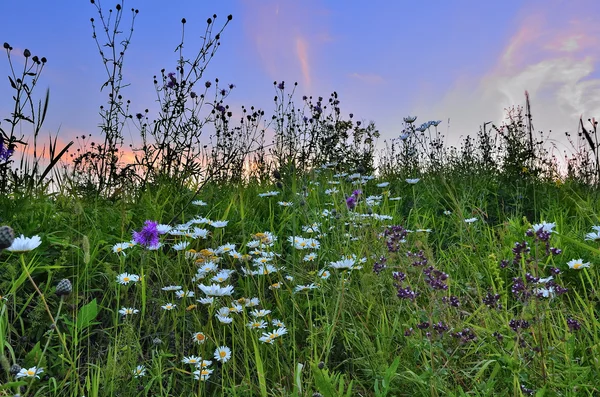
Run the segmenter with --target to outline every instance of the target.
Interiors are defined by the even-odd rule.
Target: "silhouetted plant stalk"
[[[285,174],[292,174],[297,171],[304,172],[314,167],[328,163],[335,163],[341,168],[352,169],[361,168],[365,174],[374,170],[374,154],[375,140],[379,137],[379,133],[372,122],[363,128],[361,121],[353,121],[353,114],[350,114],[348,120],[344,120],[341,115],[340,103],[337,92],[333,92],[328,100],[328,105],[324,104],[323,97],[318,97],[315,102],[312,97],[303,96],[304,107],[296,109],[293,99],[296,83],[291,93],[285,94],[285,82],[274,83],[277,94],[274,98],[276,108],[270,126],[275,130],[275,134],[270,151],[274,167]]]
[[[42,71],[47,61],[45,57],[32,56],[31,51],[27,49],[23,50],[24,61],[22,71],[16,71],[11,55],[13,49],[8,43],[4,43],[3,47],[6,51],[11,73],[8,77],[13,93],[14,106],[10,117],[4,119],[8,124],[8,130],[0,128],[0,192],[6,192],[10,190],[30,193],[36,188],[41,188],[44,192],[52,180],[45,180],[61,158],[73,143],[68,144],[57,154],[57,138],[50,137],[48,151],[48,164],[42,172],[40,167],[46,151],[45,145],[40,154],[38,150],[38,137],[46,117],[49,101],[49,90],[47,90],[43,101],[39,101],[36,106],[33,96],[33,92],[38,83]],[[33,138],[32,153],[28,155],[26,151],[27,143],[23,134],[23,123],[31,124],[33,128]],[[21,157],[18,168],[12,168],[12,156],[20,144],[21,148]]]

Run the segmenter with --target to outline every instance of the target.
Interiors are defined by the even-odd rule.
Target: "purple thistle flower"
[[[144,226],[140,232],[133,231],[133,239],[136,243],[145,247],[156,247],[159,243],[159,232],[157,228],[157,222],[146,220]]]
[[[355,208],[356,204],[356,197],[352,195],[347,198],[346,201],[347,208],[351,210]]]
[[[0,161],[8,161],[8,160],[13,153],[15,151],[9,148],[4,146],[4,142],[2,138],[0,138]]]

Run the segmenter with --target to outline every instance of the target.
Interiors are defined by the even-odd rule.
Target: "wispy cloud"
[[[505,115],[504,108],[525,103],[524,91],[529,90],[535,129],[546,132],[553,130],[551,138],[564,145],[564,132],[576,130],[579,115],[600,116],[600,79],[593,77],[600,70],[600,53],[591,50],[600,43],[600,28],[590,28],[590,24],[579,18],[573,10],[563,6],[564,10],[553,9],[551,15],[539,10],[523,9],[522,14],[527,16],[522,19],[512,35],[507,38],[505,47],[496,53],[497,60],[493,67],[482,75],[465,77],[456,83],[438,102],[418,110],[430,118],[451,119],[450,140],[455,140],[461,135],[474,134],[484,122],[491,121],[499,125]],[[562,19],[555,20],[559,13]]]
[[[349,77],[369,84],[378,84],[384,82],[384,81],[383,77],[377,74],[371,73],[359,73],[355,72],[350,74],[349,73]]]

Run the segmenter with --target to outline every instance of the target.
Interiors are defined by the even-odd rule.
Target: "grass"
[[[387,178],[388,187],[377,187],[382,179],[365,181],[359,185],[339,176],[339,170],[322,169],[281,186],[276,196],[259,197],[274,188],[269,185],[207,185],[198,195],[207,206],[188,205],[192,193],[165,185],[142,191],[137,201],[50,195],[2,198],[1,218],[19,234],[41,236],[42,245],[27,253],[0,253],[0,349],[2,364],[0,394],[63,396],[147,396],[194,395],[276,396],[413,395],[593,395],[598,393],[594,374],[598,371],[597,267],[598,244],[583,238],[598,221],[596,192],[572,183],[557,185],[542,182],[511,193],[499,193],[489,180],[473,184],[429,175],[412,185],[399,178]],[[165,224],[175,217],[172,227],[197,219],[193,226],[210,231],[206,238],[161,234],[161,248],[152,251],[139,244],[115,254],[113,245],[131,240],[133,231],[140,231],[147,219]],[[196,300],[207,297],[197,285],[233,286],[233,295],[216,297],[211,305]],[[181,362],[192,355],[212,362],[205,380],[194,380],[195,366]],[[38,377],[15,377],[10,368],[13,364],[44,369]],[[294,236],[319,240],[319,249],[296,249],[288,239]],[[210,260],[221,270],[232,270],[221,283],[210,279],[219,271],[198,272]],[[54,287],[64,277],[72,282],[73,292],[59,298]],[[527,232],[542,221],[556,223],[549,235]],[[232,355],[221,363],[214,358],[215,348],[227,346]],[[116,279],[124,272],[139,276],[139,281],[121,285]],[[356,188],[361,190],[355,209],[346,208],[346,200]],[[592,266],[571,270],[566,263],[581,257]],[[175,291],[162,290],[172,284],[195,295],[178,298]],[[206,339],[201,345],[192,339],[195,332],[202,332]],[[190,243],[185,250],[176,251],[172,246],[180,241]],[[223,321],[215,316],[221,307],[230,308]],[[205,221],[227,220],[226,227],[214,227]],[[123,317],[118,311],[129,307],[139,311]],[[547,246],[560,249],[561,254],[546,253]],[[303,261],[308,253],[316,253],[315,261]],[[259,258],[274,268],[252,263]],[[168,303],[176,305],[171,311],[160,308]],[[527,242],[527,249],[518,249],[517,243]],[[235,249],[241,259],[229,255]],[[325,194],[333,186],[338,192]]]

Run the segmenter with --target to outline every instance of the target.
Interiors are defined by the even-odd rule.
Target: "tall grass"
[[[55,167],[69,148],[58,149],[54,140],[50,166],[25,168],[30,185],[23,189],[11,157],[26,141],[4,133],[5,148],[0,150],[2,187],[0,220],[18,235],[41,237],[41,245],[19,252],[7,228],[0,229],[0,270],[0,395],[45,396],[121,396],[224,395],[233,396],[596,395],[599,351],[597,305],[599,237],[596,128],[584,129],[576,150],[564,174],[544,136],[534,137],[530,108],[510,108],[503,126],[485,125],[475,138],[467,137],[458,148],[446,146],[436,120],[418,125],[415,117],[405,117],[402,134],[376,153],[378,133],[373,123],[364,125],[352,115],[342,117],[339,98],[302,98],[300,107],[294,103],[294,89],[276,81],[275,112],[270,121],[263,110],[243,107],[239,125],[225,102],[231,86],[216,89],[213,100],[207,101],[213,82],[201,82],[202,73],[218,47],[223,28],[213,35],[216,15],[207,20],[206,40],[197,57],[188,59],[180,52],[174,74],[164,69],[154,83],[161,102],[160,116],[154,122],[145,112],[130,116],[121,78],[123,53],[101,54],[105,66],[118,59],[114,69],[108,68],[109,106],[102,112],[102,145],[83,139],[73,167]],[[139,126],[142,143],[133,164],[122,163],[120,130],[127,122]],[[123,43],[125,52],[132,36],[118,42],[119,23],[125,18],[123,1],[106,19],[98,1],[94,3],[109,44]],[[202,128],[214,128],[207,142],[200,139]],[[9,127],[27,115],[21,110],[13,114]],[[267,127],[276,131],[272,143],[264,142]]]

